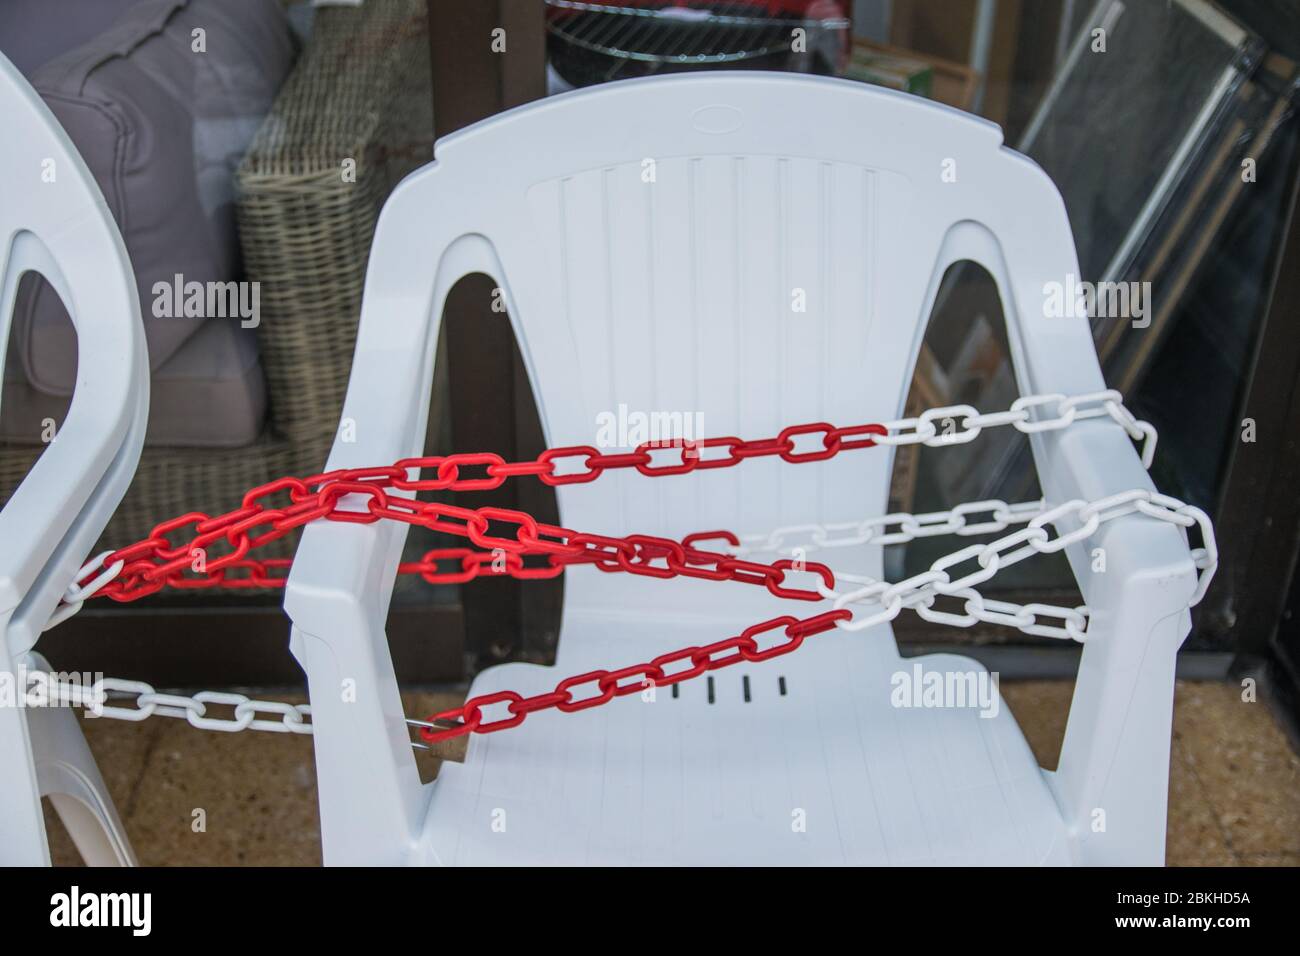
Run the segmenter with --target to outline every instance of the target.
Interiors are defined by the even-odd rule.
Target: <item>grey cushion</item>
[[[114,23],[125,10],[140,0],[0,0],[0,48],[20,72],[30,79],[34,71],[56,57],[92,40]]]
[[[152,369],[159,374],[176,359],[189,371],[208,367],[215,388],[248,376],[247,357],[255,354],[255,331],[239,327],[238,319],[209,317],[160,317],[154,314],[154,284],[182,275],[187,283],[238,279],[240,268],[234,214],[234,171],[292,64],[293,44],[283,10],[275,0],[137,0],[104,33],[36,69],[30,79],[83,155],[121,229],[136,274]],[[20,360],[23,386],[51,396],[67,396],[75,380],[75,332],[58,298],[43,280],[30,276],[24,279],[15,311],[12,348]],[[255,416],[248,415],[247,401],[196,408],[185,402],[151,413],[150,443],[198,445],[229,444],[238,424],[246,441],[256,439],[265,409],[265,389],[260,383],[246,398],[260,403]],[[227,345],[206,361],[179,352],[190,342]],[[58,3],[46,3],[42,29],[51,29],[63,15]],[[205,30],[206,52],[193,51],[193,29]],[[158,415],[193,415],[164,425]],[[24,37],[5,35],[0,44],[20,45]],[[206,332],[210,322],[227,326],[221,334]],[[154,404],[162,403],[159,387],[154,387]]]
[[[266,388],[254,338],[241,329],[237,322],[209,321],[151,376],[147,442],[152,446],[235,448],[249,444],[261,433],[266,410]],[[41,441],[45,420],[62,423],[71,397],[35,389],[26,380],[19,362],[9,358],[0,401],[0,441],[32,445]]]

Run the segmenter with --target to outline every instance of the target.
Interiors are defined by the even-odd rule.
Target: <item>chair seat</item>
[[[1056,803],[1014,718],[992,689],[996,707],[914,707],[894,706],[895,689],[921,672],[986,673],[978,662],[950,654],[901,659],[886,625],[856,633],[835,630],[808,640],[799,651],[764,663],[735,665],[698,679],[656,690],[652,704],[636,693],[579,713],[540,712],[508,732],[472,737],[464,764],[444,763],[434,786],[421,846],[428,862],[452,865],[581,864],[1066,864],[1069,845]],[[664,627],[663,622],[569,615],[565,623],[558,666],[508,664],[486,670],[474,681],[471,696],[509,689],[528,695],[551,690],[561,677],[650,659],[668,648],[708,643],[729,635],[715,621]],[[489,707],[484,720],[501,716]]]

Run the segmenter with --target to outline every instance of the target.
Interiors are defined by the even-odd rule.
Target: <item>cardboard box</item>
[[[842,76],[915,93],[963,110],[970,110],[978,80],[978,72],[965,65],[903,48],[856,38]]]

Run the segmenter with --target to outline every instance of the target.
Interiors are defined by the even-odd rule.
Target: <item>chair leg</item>
[[[371,652],[368,643],[387,641],[382,630],[370,633],[359,619],[332,636],[338,641],[333,646],[294,625],[289,648],[308,675],[319,797],[324,865],[410,865],[419,837],[431,792],[421,784],[411,751],[391,659]],[[338,619],[349,621],[342,609]]]
[[[49,797],[86,864],[90,866],[136,866],[137,862],[121,820],[72,709],[68,707],[48,707],[29,711],[29,727],[40,794]]]
[[[1124,625],[1099,626],[1084,648],[1058,770],[1050,778],[1077,846],[1080,864],[1158,866],[1164,863],[1176,652],[1190,630],[1190,617],[1186,609],[1156,621],[1141,620],[1140,609],[1129,605]]]
[[[136,861],[119,817],[72,708],[63,706],[33,707],[0,707],[0,765],[3,769],[3,784],[0,788],[0,862],[9,865],[49,865],[50,859],[40,798],[49,796],[87,865],[135,865]],[[27,670],[50,671],[48,663],[37,654],[24,655]],[[24,670],[11,665],[9,673],[16,676]]]
[[[30,748],[25,709],[14,706],[1,706],[0,711],[0,866],[42,866],[50,863],[38,786]]]

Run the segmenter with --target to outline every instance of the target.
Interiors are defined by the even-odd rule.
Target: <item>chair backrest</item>
[[[790,424],[827,421],[840,426],[899,416],[937,285],[948,264],[966,258],[983,263],[1000,288],[1022,391],[1049,379],[1056,390],[1094,391],[1103,387],[1085,318],[1045,318],[1044,283],[1078,273],[1065,207],[1050,180],[1031,161],[1001,146],[1001,130],[992,123],[907,95],[845,81],[781,74],[713,73],[614,83],[521,108],[440,140],[434,162],[401,184],[384,211],[372,254],[357,370],[375,381],[387,374],[383,361],[363,369],[372,350],[417,341],[428,314],[409,306],[428,300],[428,275],[433,271],[433,328],[449,287],[467,271],[493,275],[511,316],[550,446],[595,445],[603,425],[636,424],[636,416],[684,416],[696,437],[767,438]],[[884,511],[893,452],[882,448],[795,467],[771,458],[679,477],[650,479],[628,470],[558,490],[562,524],[583,531],[679,535],[715,527],[750,533],[793,524],[855,520]],[[632,586],[626,575],[571,576],[565,603],[584,608],[625,607]],[[663,601],[679,609],[728,614],[726,590],[678,580]],[[819,447],[819,435],[799,438],[798,450]]]
[[[77,151],[44,104],[7,60],[0,54],[0,116],[4,117],[6,137],[0,152],[0,368],[4,364],[18,282],[29,271],[39,272],[59,294],[77,332],[78,380],[68,413],[45,451],[0,511],[0,664],[6,671],[23,665],[49,617],[107,523],[132,478],[144,438],[148,398],[148,367],[136,288],[124,244],[98,188]],[[24,709],[7,707],[0,709],[0,836],[7,860],[47,860],[40,797]]]
[[[48,616],[109,519],[131,480],[143,441],[148,399],[148,369],[137,295],[126,249],[99,189],[73,145],[48,109],[11,64],[0,54],[0,100],[8,134],[0,159],[0,362],[8,343],[17,286],[24,272],[39,272],[59,294],[77,332],[78,381],[66,418],[35,465],[0,513],[0,611],[14,611],[9,627],[9,652],[21,655],[35,642]]]

